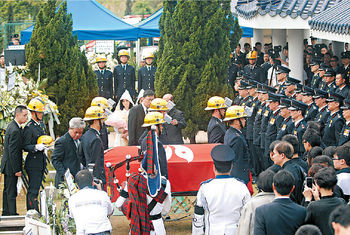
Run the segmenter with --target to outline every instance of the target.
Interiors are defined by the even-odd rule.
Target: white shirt
[[[108,217],[110,215],[113,213],[113,209],[112,204],[109,197],[106,192],[100,190],[89,188],[85,188],[70,196],[68,204],[69,206],[70,216],[74,218],[76,226],[76,235],[83,235],[91,233],[96,233],[113,230]]]
[[[346,195],[350,195],[350,173],[342,172],[344,173],[338,173],[337,176],[337,181],[338,179],[337,185],[342,189],[344,194]]]
[[[208,182],[202,184],[197,195],[197,207],[204,207],[204,214],[205,218],[201,215],[194,214],[194,217],[192,227],[192,235],[197,234],[203,234],[204,225],[202,220],[205,219],[205,235],[213,234],[218,235],[230,234],[235,234],[241,214],[241,211],[244,205],[250,200],[251,196],[245,184],[231,177],[228,178],[224,176],[226,178],[216,178]]]
[[[276,75],[274,71],[275,71],[274,67],[272,65],[272,67],[268,69],[267,74],[267,78],[270,82],[272,87],[275,87],[277,84],[277,79]],[[272,81],[271,79],[272,76]]]

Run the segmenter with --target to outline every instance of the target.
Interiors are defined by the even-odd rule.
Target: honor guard
[[[285,97],[284,96],[280,94],[268,93],[269,97],[267,101],[268,103],[269,101],[269,108],[272,112],[270,117],[268,121],[268,124],[266,129],[265,138],[264,162],[264,168],[266,169],[272,165],[273,163],[270,158],[269,151],[270,153],[269,148],[271,143],[276,140],[277,136],[278,129],[280,128],[282,123],[284,119],[280,114],[280,109],[279,107],[281,98]]]
[[[322,139],[323,144],[327,147],[330,146],[337,146],[339,142],[339,139],[341,131],[345,123],[345,121],[340,111],[340,107],[342,104],[344,99],[345,98],[340,95],[336,93],[330,93],[328,99],[326,100],[328,104],[328,108],[330,112],[330,114],[327,121],[325,125],[323,138]]]
[[[113,73],[110,71],[106,69],[106,65],[107,59],[104,57],[99,57],[96,59],[96,63],[97,63],[99,69],[94,71],[97,77],[97,81],[99,90],[99,95],[108,99],[109,98],[113,98]]]
[[[110,110],[109,109],[111,108],[108,103],[107,99],[103,97],[96,97],[92,100],[91,105],[92,106],[97,106],[102,108],[106,115],[106,109]],[[100,131],[100,137],[103,143],[103,146],[104,150],[107,150],[109,145],[108,140],[108,135],[109,133],[107,128],[103,120],[102,121],[102,126]]]
[[[230,106],[226,111],[224,122],[228,122],[230,127],[226,132],[224,139],[224,144],[230,147],[234,152],[236,157],[230,175],[241,180],[246,184],[248,184],[250,177],[250,155],[247,142],[244,137],[241,131],[246,125],[246,119],[247,115],[243,106]]]
[[[315,89],[314,91],[315,95],[313,97],[315,101],[316,106],[318,107],[318,111],[316,116],[314,120],[317,122],[319,122],[321,126],[321,133],[323,133],[324,128],[330,114],[329,109],[328,111],[326,99],[328,98],[328,93],[324,91],[319,89]]]
[[[282,98],[279,106],[280,110],[280,116],[283,117],[283,120],[277,134],[276,138],[277,140],[281,140],[283,136],[288,135],[286,134],[291,134],[294,128],[294,124],[292,119],[291,117],[290,110],[287,108],[291,107],[291,101],[290,99]]]
[[[289,98],[295,98],[297,87],[299,84],[300,82],[301,81],[294,78],[288,77],[286,82],[285,83],[285,96],[287,96]]]
[[[324,75],[326,72],[327,68],[328,68],[330,67],[323,63],[321,63],[320,66],[319,71],[319,75],[321,79],[321,80],[320,84],[318,88],[322,90],[324,90],[328,92],[327,87],[326,78],[325,80]]]
[[[339,74],[339,72],[336,76],[336,82],[337,88],[335,92],[339,94],[345,98],[346,99],[350,98],[349,97],[349,94],[350,90],[347,84],[347,80],[348,78],[347,74]]]
[[[285,95],[286,83],[288,75],[290,71],[288,68],[280,65],[277,65],[276,70],[276,74],[277,82],[279,86],[278,93],[281,94]]]
[[[206,107],[205,110],[210,111],[212,112],[212,116],[209,122],[207,130],[208,142],[209,143],[224,143],[224,137],[226,132],[226,128],[224,123],[221,121],[223,120],[225,116],[225,112],[227,107],[223,98],[218,96],[214,96],[209,99]]]
[[[343,106],[341,108],[343,112],[343,116],[345,120],[345,124],[342,129],[340,133],[339,141],[338,146],[340,146],[346,143],[350,140],[350,105],[349,101],[345,101]]]
[[[42,121],[43,116],[45,109],[45,103],[39,98],[35,98],[30,101],[28,105],[28,109],[31,114],[31,120],[27,124],[24,129],[23,135],[24,139],[24,149],[28,154],[25,161],[24,169],[25,169],[29,179],[27,193],[27,210],[35,209],[35,210],[39,211],[38,204],[38,196],[41,184],[42,184],[45,168],[46,170],[46,156],[44,152],[45,148],[45,144],[39,141],[39,137],[47,135],[45,126]]]
[[[320,66],[320,62],[318,60],[314,59],[313,59],[310,64],[311,72],[315,73],[314,74],[309,85],[311,87],[316,88],[314,87],[319,87],[322,80],[319,73],[321,72],[319,70]]]
[[[294,100],[292,100],[292,105],[288,108],[291,112],[291,116],[293,120],[294,124],[294,129],[293,127],[291,135],[292,134],[298,137],[299,144],[299,148],[298,152],[299,156],[304,155],[302,154],[306,151],[305,150],[302,144],[302,137],[306,130],[306,123],[304,117],[308,105],[300,101]]]
[[[246,185],[240,181],[230,176],[230,171],[235,161],[235,156],[237,156],[232,149],[225,145],[216,145],[211,152],[211,156],[214,162],[214,168],[215,178],[202,182],[197,194],[192,225],[192,235],[213,234],[235,234],[238,226],[238,222],[241,215],[241,211],[244,205],[249,201],[251,197]]]
[[[252,78],[252,79],[261,83],[266,83],[266,78],[264,77],[264,73],[261,67],[256,64],[257,58],[257,52],[255,51],[251,51],[247,54],[246,58],[249,60],[249,64],[245,66],[243,70],[245,74],[246,74]]]
[[[118,103],[119,100],[121,96],[125,91],[126,90],[128,90],[133,99],[135,100],[136,95],[135,86],[136,77],[135,76],[135,68],[127,63],[130,57],[128,52],[125,50],[120,50],[118,54],[119,59],[120,57],[121,64],[118,64],[114,69],[114,85],[116,102]]]
[[[326,68],[323,78],[324,83],[325,81],[325,86],[323,90],[324,90],[329,93],[331,92],[335,92],[337,88],[335,81],[335,78],[336,74],[332,68],[330,67],[328,68]]]
[[[247,83],[243,81],[241,81],[241,84],[239,88],[239,94],[241,98],[240,106],[249,106],[251,101],[252,101],[252,97],[250,96],[249,91],[252,87]]]
[[[140,68],[138,72],[138,90],[140,93],[141,89],[146,90],[153,90],[154,92],[154,83],[155,79],[156,67],[151,65],[154,59],[154,56],[152,52],[148,52],[144,57],[145,63],[146,64],[145,66]]]
[[[104,111],[101,107],[97,106],[92,106],[87,109],[85,113],[84,121],[88,122],[89,129],[85,132],[81,138],[81,142],[78,150],[81,157],[81,163],[87,168],[93,167],[93,176],[98,179],[104,184],[106,183],[105,171],[104,162],[104,150],[103,143],[100,136],[100,132],[102,128],[103,124],[103,120],[106,116]]]
[[[301,94],[302,96],[302,102],[303,102],[308,105],[306,112],[304,117],[306,122],[310,121],[314,121],[315,118],[318,112],[318,109],[313,100],[314,91],[312,88],[304,86],[304,90]]]

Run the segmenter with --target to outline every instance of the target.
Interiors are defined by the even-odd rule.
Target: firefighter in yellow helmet
[[[134,67],[128,64],[128,61],[130,57],[129,52],[126,50],[119,50],[118,55],[120,62],[114,69],[113,73],[114,79],[114,96],[117,104],[122,94],[126,91],[124,90],[128,90],[134,101],[136,96],[135,83],[136,79]]]
[[[155,74],[157,69],[154,65],[153,67],[152,65],[154,58],[154,54],[151,52],[147,52],[144,56],[145,62],[145,66],[139,69],[138,74],[138,91],[139,93],[142,89],[145,90],[153,90],[154,92],[154,88]]]
[[[265,76],[262,68],[260,67],[262,66],[257,65],[257,58],[258,54],[257,51],[251,51],[247,54],[246,58],[248,59],[249,63],[250,64],[245,65],[244,69],[243,70],[244,74],[252,79],[257,81],[261,83],[266,83],[267,78]]]
[[[42,143],[38,143],[38,139],[42,136],[47,135],[46,129],[44,124],[42,120],[46,105],[44,101],[39,98],[33,98],[28,105],[28,109],[31,114],[31,120],[28,122],[23,131],[23,148],[28,154],[25,161],[24,167],[28,176],[27,202],[26,200],[27,210],[34,209],[39,211],[38,204],[38,195],[42,181],[44,176],[44,172],[46,168],[46,156],[44,152],[46,146]]]
[[[235,153],[236,158],[231,171],[231,176],[235,177],[241,180],[247,185],[250,180],[249,174],[250,170],[250,155],[248,147],[247,142],[241,131],[246,125],[246,120],[247,114],[245,110],[245,107],[241,106],[230,106],[226,111],[224,122],[228,122],[230,128],[226,132],[224,139],[224,144],[232,148]]]
[[[109,98],[113,98],[113,75],[111,71],[106,69],[107,58],[100,56],[96,58],[96,62],[98,66],[98,69],[93,72],[96,74],[99,91],[99,95],[108,99]]]
[[[102,97],[95,97],[91,102],[91,107],[97,106],[98,107],[102,108],[106,116],[106,109],[109,109],[110,107],[106,98]],[[102,126],[100,130],[100,137],[102,140],[104,148],[104,150],[108,149],[109,142],[108,141],[108,135],[109,133],[105,123],[104,122],[102,118],[101,121]]]
[[[225,99],[221,97],[217,96],[213,96],[208,100],[206,109],[204,110],[211,111],[212,115],[208,125],[207,132],[208,139],[208,143],[223,143],[224,141],[224,137],[226,130],[226,128],[222,120],[224,119],[227,106],[225,103]]]
[[[99,179],[104,185],[106,181],[104,165],[104,150],[103,143],[100,136],[100,131],[102,127],[103,120],[106,116],[104,111],[101,107],[97,106],[91,106],[86,110],[85,115],[83,120],[87,122],[89,126],[88,130],[82,135],[81,140],[80,146],[78,150],[81,160],[82,158],[82,163],[85,167],[93,169],[93,176]]]

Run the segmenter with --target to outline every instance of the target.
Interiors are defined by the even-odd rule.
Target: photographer
[[[106,235],[111,234],[112,227],[110,222],[108,216],[112,215],[113,211],[113,207],[109,197],[106,192],[101,190],[101,184],[94,183],[93,176],[88,170],[82,170],[77,173],[76,178],[77,183],[80,190],[69,198],[68,207],[69,205],[70,216],[73,217],[76,225],[76,235],[85,234],[93,234]],[[94,189],[93,186],[96,186],[97,189]]]
[[[276,60],[280,61],[282,65],[282,66],[289,67],[288,51],[288,46],[284,46],[286,47],[283,47],[283,55],[287,58],[284,60],[280,57],[276,58]]]
[[[327,167],[319,170],[314,177],[314,183],[312,189],[305,185],[304,195],[306,201],[311,201],[313,195],[316,201],[310,203],[307,208],[307,213],[305,221],[308,224],[313,224],[319,227],[323,235],[324,234],[333,234],[332,228],[330,226],[328,222],[329,216],[333,209],[346,203],[343,199],[335,197],[333,193],[333,188],[337,182],[337,177],[335,171],[332,169]]]

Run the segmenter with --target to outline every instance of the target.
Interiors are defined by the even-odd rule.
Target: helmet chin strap
[[[219,108],[218,110],[221,120],[225,119],[224,118],[224,117],[221,112]]]
[[[37,120],[38,121],[42,121],[42,120],[38,118],[37,113],[38,112],[35,112],[35,116]]]
[[[102,126],[101,119],[99,119],[99,120],[100,132],[102,128]]]
[[[242,122],[241,123],[241,118],[239,118],[239,121],[241,129],[243,129],[244,128]]]

